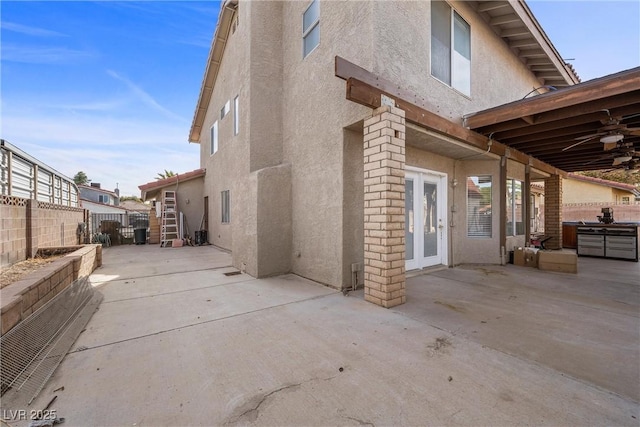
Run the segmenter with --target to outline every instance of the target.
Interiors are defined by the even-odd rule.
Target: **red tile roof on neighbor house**
[[[569,173],[568,176],[569,178],[578,180],[586,182],[589,182],[609,187],[628,191],[635,194],[640,192],[637,187],[631,184],[627,184],[608,180],[592,177]]]
[[[178,182],[182,182],[202,176],[204,176],[206,171],[205,169],[198,169],[193,171],[175,175],[164,179],[157,180],[138,186],[141,191],[148,191],[153,189],[162,188],[174,184]]]

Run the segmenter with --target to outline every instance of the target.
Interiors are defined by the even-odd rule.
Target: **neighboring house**
[[[179,174],[163,179],[156,180],[139,186],[142,201],[152,201],[153,208],[150,214],[150,229],[149,244],[155,244],[160,243],[160,237],[161,217],[164,191],[172,191],[176,192],[177,210],[183,214],[184,221],[180,224],[183,230],[183,234],[195,238],[195,232],[201,229],[207,229],[206,197],[203,199],[203,185],[205,173],[205,169],[199,169],[190,172]]]
[[[524,2],[416,2],[352,1],[260,2],[226,0],[222,6],[188,140],[200,144],[200,167],[207,170],[204,180],[204,203],[211,243],[232,251],[233,266],[259,277],[290,272],[340,289],[364,282],[366,300],[388,307],[404,302],[405,270],[473,263],[499,264],[512,247],[526,244],[530,230],[528,210],[531,180],[543,180],[554,195],[547,198],[547,232],[556,233],[555,246],[561,245],[561,170],[462,126],[468,114],[510,102],[547,90],[541,86],[567,87],[580,82],[571,67],[562,60]],[[480,123],[482,113],[471,122]]]
[[[92,183],[89,185],[78,185],[80,193],[80,199],[84,202],[91,202],[91,207],[97,207],[94,205],[111,206],[119,206],[119,190],[112,191],[106,190],[101,188],[101,184],[97,183]],[[99,210],[95,210],[89,209],[93,212],[99,212]]]
[[[598,222],[598,216],[602,215],[602,208],[608,208],[613,210],[613,218],[617,223],[626,222],[633,222],[640,225],[640,190],[634,185],[574,174],[569,174],[568,178],[563,181],[563,203],[562,217],[564,222]]]
[[[625,205],[635,204],[636,200],[640,200],[640,190],[632,184],[628,184],[592,177],[575,174],[569,174],[568,178],[563,181],[563,201],[565,204],[588,203],[605,203]]]

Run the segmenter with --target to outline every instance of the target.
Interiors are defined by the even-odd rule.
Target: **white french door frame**
[[[413,222],[414,224],[413,259],[406,259],[405,268],[408,271],[438,265],[448,265],[448,219],[447,215],[448,209],[448,196],[447,192],[448,186],[448,177],[446,173],[439,172],[410,166],[405,166],[405,179],[409,179],[413,180],[413,198],[414,213]],[[436,185],[437,192],[436,209],[438,222],[437,241],[437,255],[428,257],[423,256],[424,250],[424,229],[423,210],[414,207],[423,206],[424,183],[431,183]],[[405,244],[409,244],[408,239],[405,239]]]

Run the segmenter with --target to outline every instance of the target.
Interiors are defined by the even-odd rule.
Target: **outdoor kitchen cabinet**
[[[629,226],[613,224],[607,225],[597,225],[579,226],[577,229],[577,254],[580,256],[592,256],[609,258],[624,259],[638,261],[638,226]]]

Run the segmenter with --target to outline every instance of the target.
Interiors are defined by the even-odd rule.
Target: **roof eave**
[[[189,142],[199,143],[206,114],[215,84],[231,27],[233,16],[237,8],[238,0],[225,0],[220,11],[203,78],[199,95],[189,135]]]

